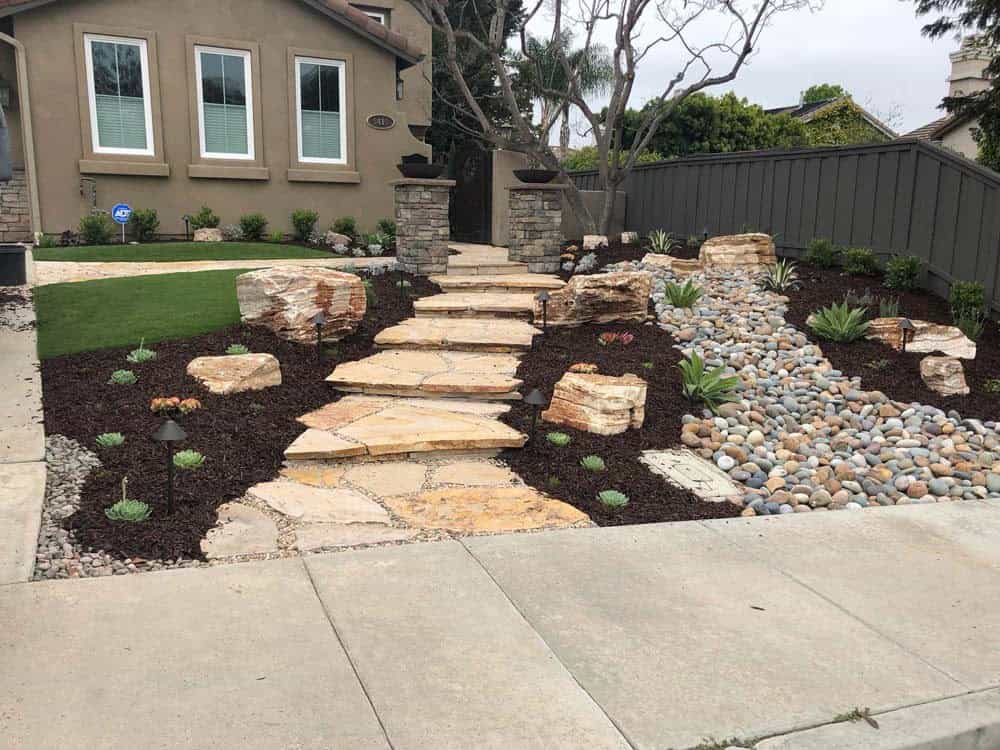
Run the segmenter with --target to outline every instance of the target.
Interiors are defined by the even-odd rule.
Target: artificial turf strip
[[[153,275],[38,286],[33,291],[37,317],[39,354],[42,359],[73,353],[115,347],[136,346],[143,337],[146,344],[208,333],[239,323],[240,318],[235,289],[235,277],[247,271],[243,269]]]
[[[254,260],[328,258],[335,257],[329,252],[292,244],[239,242],[205,243],[183,242],[164,242],[135,245],[106,245],[50,248],[36,248],[33,252],[34,261],[113,262],[176,262],[222,260]]]

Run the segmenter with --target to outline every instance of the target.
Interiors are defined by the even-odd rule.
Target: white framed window
[[[383,25],[387,24],[386,23],[386,13],[379,11],[367,10],[363,10],[365,15]]]
[[[345,76],[346,64],[342,60],[296,57],[295,61],[298,152],[299,161],[309,163],[346,164],[346,94]]]
[[[85,61],[91,120],[92,147],[95,153],[140,155],[153,156],[154,151],[147,40],[121,37],[84,34]]]
[[[255,155],[252,90],[251,53],[247,50],[225,49],[196,45],[194,49],[196,76],[200,153],[203,158],[253,160]]]

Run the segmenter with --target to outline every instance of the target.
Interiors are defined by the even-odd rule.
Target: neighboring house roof
[[[851,102],[866,121],[889,138],[896,138],[898,134],[869,112],[855,102],[848,96],[844,96],[803,104],[775,108],[764,110],[768,114],[774,115],[787,114],[804,123],[808,123],[820,117],[827,112],[847,101]]]
[[[406,64],[405,67],[416,64],[424,57],[424,53],[402,34],[393,31],[343,0],[300,0],[332,19],[392,53]],[[60,0],[0,0],[0,18],[50,4]]]
[[[947,115],[912,131],[901,137],[908,138],[914,138],[935,141],[940,140],[949,132],[973,119],[972,117],[968,116]]]

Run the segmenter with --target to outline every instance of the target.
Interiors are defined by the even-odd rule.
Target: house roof
[[[950,131],[973,118],[967,116],[946,115],[906,134],[902,137],[909,138],[915,138],[923,140],[939,140]]]
[[[390,29],[367,15],[344,0],[300,0],[333,20],[348,28],[393,54],[404,63],[403,67],[408,67],[417,63],[424,57],[424,53],[419,49],[405,36]],[[12,15],[56,2],[61,0],[0,0],[0,18]]]
[[[831,98],[809,103],[769,109],[764,111],[768,114],[777,115],[786,114],[805,123],[808,123],[844,102],[849,101],[855,106],[868,123],[890,138],[898,137],[894,131],[865,109],[853,101],[849,95],[841,97]]]

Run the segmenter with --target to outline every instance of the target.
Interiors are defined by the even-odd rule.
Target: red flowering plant
[[[598,337],[598,343],[602,346],[607,346],[618,343],[624,346],[630,345],[635,339],[634,335],[628,332],[619,333],[609,332],[603,332]]]
[[[202,407],[201,401],[191,397],[182,399],[176,396],[162,397],[153,398],[150,403],[150,410],[163,417],[182,415],[186,415]]]

